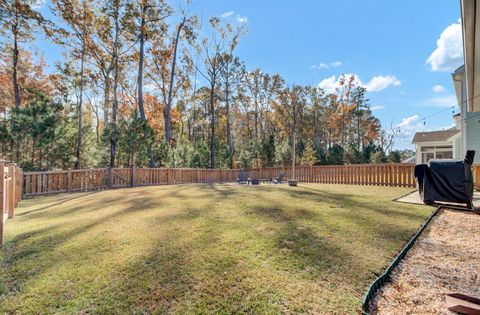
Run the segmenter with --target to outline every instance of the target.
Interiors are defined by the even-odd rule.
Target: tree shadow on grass
[[[96,260],[105,253],[98,252],[98,244],[94,241],[87,244],[76,244],[72,248],[57,250],[63,245],[80,235],[88,232],[97,226],[109,222],[117,220],[119,217],[138,210],[138,202],[132,201],[126,208],[103,216],[99,216],[86,220],[88,222],[72,227],[72,223],[54,225],[47,227],[30,231],[8,238],[0,253],[0,265],[4,271],[0,273],[0,279],[4,283],[1,285],[2,291],[10,293],[15,292],[21,294],[24,285],[42,276],[46,272],[55,268],[60,264],[71,262],[72,256],[74,260],[77,252],[78,254],[86,252],[94,253]],[[181,213],[169,215],[162,218],[162,223],[166,224],[177,217],[193,217],[201,211],[197,209],[188,209]],[[92,260],[92,256],[86,260]],[[72,217],[72,221],[76,220]]]
[[[305,245],[314,249],[319,246],[318,253],[323,252],[320,256],[313,254],[306,260],[313,264],[320,262],[330,266],[334,263],[344,264],[342,260],[335,259],[337,255],[349,262],[355,262],[351,267],[353,273],[363,269],[366,273],[375,275],[382,270],[376,270],[364,262],[363,257],[354,257],[348,250],[342,249],[341,245],[335,246],[335,239],[326,239],[300,222],[313,222],[335,233],[342,233],[342,229],[347,229],[345,237],[355,237],[352,231],[359,230],[369,237],[376,240],[375,244],[385,244],[384,250],[398,243],[398,249],[391,253],[387,250],[383,255],[393,257],[402,244],[408,240],[428,215],[428,213],[409,210],[405,211],[397,210],[394,205],[382,202],[381,204],[363,200],[352,194],[324,192],[326,191],[292,190],[287,189],[286,193],[291,197],[290,203],[297,206],[285,213],[284,206],[264,195],[268,206],[254,208],[255,212],[281,223],[284,231],[277,235],[280,248],[285,247],[285,239],[292,247],[286,247],[294,253],[293,257],[302,257],[302,253],[296,245]],[[306,209],[302,202],[307,199],[334,205],[340,210]],[[373,246],[367,242],[359,239],[359,246],[366,246],[365,250],[372,250]],[[342,222],[349,223],[349,227],[337,226]],[[324,220],[326,215],[331,218],[339,218],[336,220]],[[350,270],[344,270],[347,274]],[[351,224],[355,226],[352,230]]]
[[[118,308],[112,310],[117,313],[193,313],[197,314],[212,313],[252,313],[252,310],[279,311],[272,303],[276,297],[275,290],[262,287],[262,283],[254,283],[248,267],[248,258],[242,250],[246,244],[235,244],[236,240],[229,240],[230,229],[236,229],[233,224],[211,212],[199,210],[178,215],[171,224],[191,227],[191,234],[173,229],[166,238],[157,238],[147,254],[130,263],[112,276],[112,286],[102,293],[102,301],[96,311],[100,313],[114,305]],[[152,228],[158,223],[152,220]],[[237,251],[235,245],[239,246]],[[263,304],[268,304],[269,308]]]
[[[167,216],[151,216],[147,218],[152,240],[149,251],[123,266],[110,271],[108,283],[89,294],[90,311],[100,313],[165,313],[186,311],[191,313],[220,312],[226,313],[282,310],[274,308],[284,302],[275,300],[286,293],[274,291],[282,289],[266,288],[256,282],[248,267],[248,261],[272,260],[273,273],[287,271],[291,274],[293,282],[298,277],[323,282],[326,286],[344,282],[353,291],[369,283],[357,283],[358,274],[371,274],[363,257],[355,256],[339,242],[330,236],[324,235],[307,222],[323,226],[327,225],[322,215],[301,205],[304,199],[339,204],[343,207],[370,207],[372,203],[360,201],[350,194],[304,192],[281,187],[288,195],[294,207],[285,208],[281,201],[269,196],[268,192],[279,188],[273,187],[241,189],[211,185],[202,185],[194,188],[170,189],[167,198],[191,198],[191,192],[195,191],[195,198],[209,198],[202,208],[187,208]],[[62,245],[100,224],[117,220],[122,216],[133,212],[142,213],[152,210],[162,202],[162,194],[152,196],[150,188],[139,188],[122,201],[118,199],[124,194],[117,193],[101,202],[89,200],[73,207],[43,213],[44,218],[66,217],[74,219],[77,212],[88,213],[99,211],[107,205],[121,204],[123,208],[102,216],[93,216],[79,227],[70,228],[58,225],[20,234],[8,240],[7,249],[0,258],[1,264],[6,267],[7,290],[21,295],[23,286],[32,280],[42,278],[49,271],[67,263],[100,263],[109,252],[96,252],[99,241],[75,245],[66,252],[56,251]],[[241,226],[220,217],[217,212],[208,211],[220,200],[233,200],[229,208],[239,202],[250,202],[253,197],[258,199],[258,205],[249,206],[245,214],[253,217],[252,226]],[[395,232],[378,230],[379,221],[367,222],[359,213],[352,210],[346,214],[342,212],[334,215],[345,216],[355,224],[368,227],[391,242]],[[240,233],[249,233],[253,239],[261,238],[258,258],[244,249],[249,246],[249,239],[226,241],[227,229],[242,229]],[[254,223],[264,224],[272,229],[268,236],[260,235],[255,229]],[[75,250],[96,256],[85,261],[75,258]],[[153,233],[160,224],[169,231],[161,235]],[[80,304],[74,312],[89,311]],[[386,211],[380,207],[369,212]],[[338,293],[348,297],[348,292]],[[162,208],[163,213],[169,209]]]
[[[357,272],[362,265],[358,263],[361,258],[357,260],[344,248],[329,236],[325,235],[304,224],[300,223],[300,220],[313,220],[319,225],[323,225],[324,223],[321,217],[305,209],[297,209],[287,212],[284,211],[281,205],[276,204],[268,207],[255,207],[251,209],[250,214],[259,216],[265,220],[272,220],[274,226],[276,226],[275,232],[269,237],[274,240],[275,248],[276,252],[275,256],[280,265],[287,267],[290,271],[296,274],[301,274],[310,278],[321,277],[334,274],[338,281],[349,281],[349,275],[353,272]]]
[[[65,204],[74,200],[80,199],[87,198],[92,195],[101,192],[99,191],[92,191],[94,192],[82,193],[73,196],[69,195],[64,195],[61,201],[56,202],[45,205],[44,206],[21,212],[16,214],[16,216],[20,217],[28,215],[34,213],[38,213],[48,209],[54,207]]]
[[[386,215],[393,219],[404,219],[418,221],[425,219],[425,215],[416,211],[403,211],[396,209],[403,207],[394,204],[388,200],[383,200],[374,196],[365,195],[364,198],[358,198],[358,195],[353,194],[337,193],[327,192],[301,186],[302,190],[293,191],[289,191],[289,194],[293,197],[304,197],[309,199],[332,203],[333,204],[339,205],[343,208],[351,208],[351,213],[356,213],[360,209],[363,211],[372,211],[380,215]],[[372,201],[364,201],[361,199],[366,199],[371,197]]]

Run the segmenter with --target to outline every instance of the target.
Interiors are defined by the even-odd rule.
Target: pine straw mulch
[[[406,256],[393,271],[389,281],[381,288],[372,302],[370,308],[373,314],[454,314],[445,308],[445,293],[458,292],[473,296],[480,297],[480,215],[467,212],[442,209],[433,219],[417,240]]]

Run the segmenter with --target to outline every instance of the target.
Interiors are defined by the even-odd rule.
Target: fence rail
[[[389,163],[391,164],[367,164],[349,165],[333,166],[329,165],[313,166],[297,166],[295,170],[295,177],[299,182],[314,183],[348,184],[361,185],[394,186],[415,187],[415,179],[413,175],[414,164]],[[253,169],[249,171],[249,175],[254,178],[267,179],[278,176],[279,172],[285,172],[288,179],[292,177],[292,167],[273,167],[265,168]]]
[[[0,161],[0,172],[1,176],[0,181],[0,215],[1,213],[0,222],[0,245],[2,245],[4,241],[4,233],[7,220],[13,218],[15,215],[15,210],[22,197],[22,178],[23,180],[22,170],[13,163],[8,163],[4,161]]]
[[[198,169],[176,168],[133,168],[108,168],[37,172],[25,172],[23,176],[23,195],[28,196],[33,196],[66,192],[85,191],[126,187],[158,185],[186,184],[191,183],[212,183],[235,182],[241,170],[237,169]],[[296,179],[301,182],[315,183],[348,184],[415,187],[415,180],[413,176],[414,164],[363,164],[361,165],[327,166],[299,166],[295,168]],[[246,170],[249,177],[266,180],[277,177],[281,172],[286,172],[286,179],[292,179],[292,167],[270,167]]]
[[[39,172],[24,172],[23,177],[23,196],[33,196],[66,192],[87,191],[125,187],[198,183],[212,183],[235,182],[241,170],[237,169],[199,169],[177,168],[108,168]],[[312,183],[344,184],[386,186],[415,187],[415,179],[413,175],[414,164],[391,163],[387,164],[368,164],[333,166],[296,166],[295,171],[295,177],[299,182]],[[269,180],[276,177],[282,172],[286,173],[287,180],[292,178],[292,167],[269,167],[245,170],[251,178]],[[476,189],[480,190],[480,166],[476,165],[474,175],[476,179]]]

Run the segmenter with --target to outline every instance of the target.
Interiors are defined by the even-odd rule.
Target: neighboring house
[[[416,145],[416,154],[414,162],[415,164],[426,163],[431,159],[461,158],[460,143],[459,139],[461,139],[460,130],[455,127],[441,131],[417,132],[411,142]]]
[[[466,150],[476,150],[474,164],[480,164],[480,1],[472,0],[461,0],[461,14],[463,41],[464,59],[464,65],[453,72],[452,76],[460,113],[454,116],[455,123],[455,127],[447,130],[428,132],[422,132],[416,133],[412,142],[416,145],[416,163],[426,163],[429,159],[436,158],[456,158],[461,159],[464,157]]]
[[[402,161],[401,162],[401,163],[410,164],[416,163],[416,156],[411,156],[413,157],[410,157]]]

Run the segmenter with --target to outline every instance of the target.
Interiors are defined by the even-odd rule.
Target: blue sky
[[[281,74],[289,83],[320,85],[328,89],[335,87],[335,82],[342,73],[357,75],[361,83],[369,90],[367,94],[376,116],[380,118],[384,126],[401,126],[402,132],[396,143],[396,148],[414,148],[410,143],[414,131],[441,129],[452,125],[452,111],[447,107],[457,105],[450,73],[463,63],[461,47],[460,10],[459,1],[443,0],[413,0],[393,1],[365,0],[323,1],[209,0],[194,0],[189,6],[189,12],[199,15],[205,22],[210,16],[221,16],[235,23],[246,23],[249,32],[241,39],[237,52],[249,68],[259,67],[265,72]],[[41,45],[48,63],[52,63],[59,58],[59,49]],[[421,118],[442,111],[442,112],[426,120],[424,125]]]

